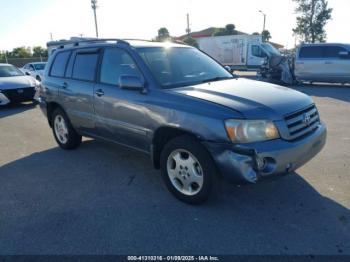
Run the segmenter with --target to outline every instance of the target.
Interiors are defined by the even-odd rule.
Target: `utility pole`
[[[5,49],[4,54],[6,63],[8,64],[7,51]]]
[[[259,11],[263,16],[264,17],[263,24],[263,33],[265,31],[266,19],[266,14],[262,12],[264,11],[260,10]]]
[[[50,33],[50,38],[52,42],[53,40],[53,35],[54,34]]]
[[[97,0],[91,0],[91,6],[93,10],[94,14],[95,26],[96,35],[97,39],[99,37],[98,34],[98,28],[97,21],[96,10],[98,6],[97,5]]]
[[[188,36],[189,38],[190,36],[191,31],[190,26],[189,15],[187,12],[187,27],[186,32]]]

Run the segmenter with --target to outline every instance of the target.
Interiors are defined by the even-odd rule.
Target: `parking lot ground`
[[[317,104],[322,118],[328,126],[328,140],[325,148],[318,156],[295,173],[274,181],[242,187],[221,183],[218,195],[202,206],[189,206],[174,199],[162,184],[158,171],[153,169],[148,156],[119,146],[89,139],[85,139],[81,146],[75,151],[64,151],[58,148],[46,120],[38,108],[29,104],[0,109],[0,254],[217,254],[300,254],[315,255],[350,254],[350,88],[331,86],[304,86],[295,88],[312,96]]]

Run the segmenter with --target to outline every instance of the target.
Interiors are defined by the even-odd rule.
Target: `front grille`
[[[35,94],[35,91],[34,87],[24,87],[26,88],[12,89],[6,90],[2,90],[2,93],[12,102],[21,102],[28,101],[33,99]]]
[[[319,114],[315,105],[312,105],[306,108],[290,114],[285,117],[286,124],[289,132],[290,139],[293,140],[299,139],[305,136],[306,136],[315,130],[320,122]]]

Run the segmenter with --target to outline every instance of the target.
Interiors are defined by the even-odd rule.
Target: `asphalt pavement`
[[[190,206],[176,200],[166,189],[162,182],[158,171],[153,169],[148,156],[122,147],[86,138],[77,150],[65,151],[58,148],[46,120],[38,108],[29,103],[0,109],[0,254],[152,254],[298,254],[317,255],[350,254],[350,87],[324,85],[295,87],[299,90],[313,96],[322,117],[328,127],[328,141],[323,151],[310,162],[292,174],[275,181],[240,187],[221,182],[217,196],[201,206]]]

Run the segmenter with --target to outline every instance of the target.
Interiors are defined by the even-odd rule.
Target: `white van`
[[[342,83],[350,82],[350,44],[339,44],[323,43],[321,44],[302,44],[297,50],[295,60],[295,67],[294,71],[296,80],[301,81],[319,82]]]

